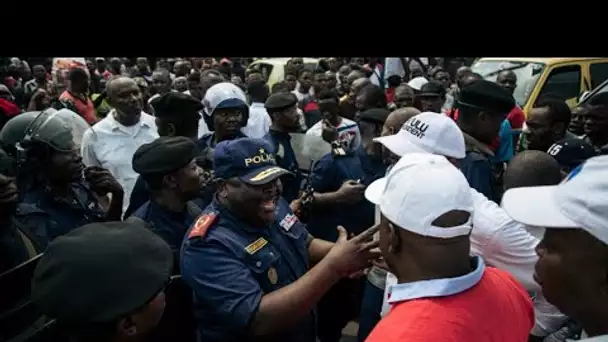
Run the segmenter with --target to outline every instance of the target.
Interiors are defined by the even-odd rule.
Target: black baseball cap
[[[564,168],[572,169],[577,167],[588,159],[597,155],[597,152],[591,144],[579,138],[565,138],[558,141],[551,146],[547,151],[548,154],[555,158],[559,165]]]

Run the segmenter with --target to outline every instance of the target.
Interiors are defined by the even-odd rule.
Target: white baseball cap
[[[502,205],[506,211],[514,220],[528,225],[549,228],[577,228],[585,230],[598,239],[608,245],[608,176],[608,156],[599,156],[588,160],[583,164],[572,171],[563,182],[555,186],[522,187],[506,191],[503,197]]]
[[[421,77],[416,77],[412,79],[407,83],[408,85],[409,86],[415,90],[419,91],[424,84],[428,83],[428,81],[425,77],[419,76]]]
[[[453,119],[443,114],[431,112],[423,112],[411,118],[404,124],[399,132],[393,135],[375,138],[374,141],[381,143],[392,152],[399,156],[411,153],[430,153],[458,159],[463,159],[466,155],[465,143],[463,133]]]
[[[420,235],[441,238],[450,238],[467,235],[471,232],[474,207],[473,200],[468,182],[462,172],[450,163],[445,157],[426,153],[414,153],[405,158],[401,158],[397,164],[392,168],[386,177],[376,180],[365,190],[365,197],[371,202],[379,206],[380,212],[391,222],[404,229]],[[455,210],[470,212],[471,216],[465,224],[453,227],[436,227],[431,224],[444,214]]]

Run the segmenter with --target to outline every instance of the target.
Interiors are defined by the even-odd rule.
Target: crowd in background
[[[502,70],[493,83],[471,70],[469,58],[322,58],[312,66],[299,56],[286,60],[283,79],[268,85],[270,75],[250,58],[146,58],[94,57],[55,73],[49,59],[4,59],[0,89],[0,220],[5,228],[0,240],[0,274],[34,258],[38,264],[33,274],[32,299],[45,315],[44,323],[57,322],[62,335],[80,341],[176,340],[185,341],[341,341],[346,324],[357,321],[357,341],[556,341],[608,334],[605,287],[608,243],[604,177],[608,147],[608,92],[571,110],[559,94],[546,94],[525,114],[512,97],[518,79],[512,71]],[[325,152],[310,165],[298,165],[303,154],[317,146]],[[180,283],[179,301],[168,278]]]

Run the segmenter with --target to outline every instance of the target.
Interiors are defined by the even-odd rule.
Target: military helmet
[[[19,162],[25,162],[27,158],[27,151],[37,143],[42,143],[57,151],[68,152],[80,147],[84,133],[90,126],[81,116],[70,110],[66,109],[57,110],[50,108],[44,111],[26,112],[18,115],[10,119],[0,131],[0,142],[3,148],[10,154],[15,154]]]

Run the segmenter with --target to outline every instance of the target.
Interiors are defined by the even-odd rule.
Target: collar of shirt
[[[399,284],[392,286],[388,303],[394,303],[417,299],[425,298],[451,296],[465,291],[477,284],[481,279],[485,269],[485,265],[483,261],[480,257],[476,256],[474,260],[476,267],[472,272],[459,277],[419,281],[410,283]]]
[[[116,120],[114,116],[117,110],[113,109],[107,114],[106,119],[110,122],[112,130],[112,131],[119,130],[124,131],[121,127],[125,127]],[[152,128],[152,124],[149,121],[148,114],[142,111],[141,114],[139,122],[135,125],[140,125],[144,127],[151,128]]]

